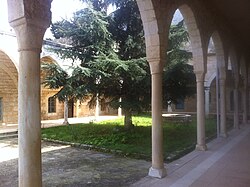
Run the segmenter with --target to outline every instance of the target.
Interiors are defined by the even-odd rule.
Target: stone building
[[[8,33],[1,31],[0,34],[0,42],[2,45],[0,49],[0,74],[1,78],[0,85],[0,124],[4,125],[11,124],[18,124],[18,74],[19,70],[18,62],[16,52],[17,54],[16,41],[16,36],[12,33]],[[64,117],[64,103],[58,101],[58,99],[52,97],[60,90],[52,90],[45,87],[41,84],[41,120],[48,120],[59,119]],[[84,102],[76,102],[70,101],[69,104],[68,111],[69,117],[75,117],[92,116],[96,115],[96,111],[98,110],[98,114],[103,115],[113,114],[117,114],[117,110],[115,110],[109,107],[101,107],[99,104],[98,108],[90,108],[88,103],[89,99]],[[71,62],[66,62],[61,60],[54,54],[45,49],[51,43],[44,41],[43,50],[41,57],[40,62],[45,61],[51,63],[60,63],[61,66]],[[45,73],[41,72],[41,82],[44,78],[44,74]]]
[[[149,170],[149,176],[161,178],[167,175],[163,157],[162,102],[162,84],[163,64],[166,59],[166,50],[168,46],[167,42],[170,24],[175,11],[179,9],[183,16],[187,26],[190,38],[194,64],[194,72],[196,76],[197,90],[196,98],[197,122],[197,140],[196,149],[200,151],[206,151],[207,147],[205,139],[205,90],[204,83],[207,70],[208,53],[208,45],[211,37],[215,46],[216,62],[216,72],[218,72],[217,83],[217,90],[220,99],[216,101],[220,112],[220,119],[219,123],[220,129],[220,137],[228,137],[226,122],[226,110],[230,103],[228,100],[226,86],[227,79],[230,77],[227,72],[230,63],[232,68],[231,72],[232,78],[230,84],[233,88],[232,101],[233,99],[233,120],[234,128],[240,128],[239,116],[240,112],[239,98],[242,98],[242,123],[246,124],[248,120],[248,100],[249,74],[248,69],[249,59],[250,39],[249,35],[250,31],[250,2],[246,0],[239,1],[225,0],[211,0],[207,1],[195,0],[137,0],[143,24],[146,44],[146,51],[147,59],[150,65],[152,82],[152,165]],[[41,150],[40,121],[40,54],[42,46],[44,33],[51,23],[51,0],[8,0],[9,23],[14,29],[17,36],[19,57],[17,57],[19,63],[18,74],[18,78],[19,148],[19,186],[24,187],[42,186]]]

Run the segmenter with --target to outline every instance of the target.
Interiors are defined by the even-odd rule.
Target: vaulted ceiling
[[[207,0],[207,5],[214,8],[214,11],[216,11],[216,15],[221,16],[222,18],[226,23],[226,24],[237,38],[241,41],[239,42],[244,45],[249,47],[249,51],[250,49],[250,1],[248,0],[237,0],[239,1],[231,0],[209,0],[208,2]]]

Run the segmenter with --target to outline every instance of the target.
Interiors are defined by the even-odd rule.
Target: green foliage
[[[183,101],[186,97],[190,97],[193,96],[196,92],[196,88],[195,86],[196,80],[195,76],[193,72],[193,68],[192,66],[188,64],[183,62],[180,62],[168,67],[164,70],[163,83],[164,81],[163,88],[164,92],[163,96],[163,100],[166,102],[170,101],[171,102],[176,103],[179,99],[183,99]],[[167,90],[172,90],[170,91]]]
[[[108,55],[113,52],[114,43],[111,37],[111,33],[107,30],[107,17],[102,13],[89,8],[86,8],[77,12],[76,12],[71,20],[63,20],[52,24],[51,30],[53,34],[56,39],[60,39],[68,45],[64,48],[53,49],[63,58],[69,58],[75,60],[80,60],[83,66],[87,66],[89,62],[93,61],[93,59],[101,53]]]
[[[150,106],[151,90],[151,82],[150,69],[145,57],[145,46],[143,28],[138,7],[135,0],[82,0],[91,4],[91,8],[84,9],[75,13],[71,21],[63,20],[52,25],[52,32],[56,38],[66,41],[67,46],[59,49],[53,49],[63,58],[70,58],[74,60],[80,60],[82,67],[91,68],[91,74],[88,78],[88,84],[84,84],[83,89],[88,91],[92,95],[91,104],[95,103],[96,99],[103,101],[108,97],[108,104],[115,108],[122,107],[127,118],[131,118],[132,114],[143,110],[147,110]],[[182,21],[178,24],[170,27],[169,49],[165,52],[168,54],[168,62],[164,70],[164,87],[163,94],[165,100],[175,102],[177,99],[184,98],[193,94],[193,78],[192,67],[187,65],[187,61],[191,58],[191,54],[184,50],[184,46],[188,40],[188,34]],[[107,16],[105,15],[107,8],[110,4],[115,5],[117,10]],[[126,120],[132,125],[129,121],[133,120]]]
[[[143,28],[139,10],[137,4],[135,0],[123,0],[121,1],[115,1],[114,3],[116,4],[117,8],[114,12],[109,15],[110,19],[110,22],[109,29],[112,34],[115,41],[116,41],[117,47],[117,51],[119,58],[123,60],[138,59],[146,56],[145,49],[145,42]]]
[[[98,92],[106,97],[110,98],[110,102],[112,106],[116,108],[121,107],[126,110],[133,111],[140,111],[148,105],[150,97],[150,75],[148,65],[145,59],[141,59],[122,61],[118,59],[116,60],[108,59],[104,57],[99,59],[95,64],[100,71],[104,72],[104,73],[101,79]],[[122,101],[120,103],[119,100],[121,97]]]
[[[171,25],[169,33],[169,38],[167,56],[167,63],[164,69],[163,82],[163,97],[164,103],[170,102],[175,103],[180,99],[184,100],[187,97],[193,96],[196,92],[196,80],[195,75],[193,71],[193,67],[187,63],[192,57],[192,53],[187,51],[186,48],[188,47],[189,41],[187,29],[185,27],[183,19],[176,25]]]
[[[88,78],[90,75],[90,69],[78,66],[73,68],[71,75],[70,75],[59,65],[55,63],[49,63],[43,62],[41,68],[45,74],[44,80],[43,80],[42,84],[46,87],[50,88],[51,89],[60,90],[53,96],[58,97],[59,101],[64,102],[67,98],[67,100],[74,99],[82,100],[89,94],[88,87],[89,82]]]
[[[112,150],[116,150],[123,153],[123,155],[130,155],[132,156],[137,155],[137,157],[142,158],[151,159],[151,117],[147,116],[136,116],[132,118],[137,125],[130,130],[126,130],[123,125],[122,118],[115,120],[111,120],[90,124],[82,124],[74,125],[67,127],[65,126],[42,129],[42,137],[45,138],[70,142],[93,145],[100,148],[104,148]],[[166,161],[170,155],[176,155],[176,157],[183,154],[183,150],[191,147],[193,148],[188,151],[193,150],[196,142],[196,123],[195,119],[189,124],[172,124],[168,122],[164,122],[163,126],[164,136],[164,150]],[[206,132],[207,138],[213,137],[216,133],[216,122],[213,118],[206,121]]]

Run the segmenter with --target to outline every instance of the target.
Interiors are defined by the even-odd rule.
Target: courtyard
[[[249,186],[250,182],[250,164],[248,159],[250,155],[250,126],[247,124],[241,126],[241,129],[234,129],[229,132],[229,138],[217,138],[207,144],[208,148],[207,152],[198,151],[194,151],[175,161],[168,163],[167,177],[160,180],[152,177],[147,176],[147,169],[150,167],[151,163],[143,160],[133,159],[95,151],[72,147],[68,145],[46,142],[42,141],[42,166],[43,186],[73,186],[77,187],[88,186],[124,186],[147,187],[165,187],[169,186],[174,187],[187,187],[185,186],[199,187],[203,186],[214,187],[229,186],[227,187]],[[13,187],[18,186],[18,151],[17,138],[0,140],[0,149],[1,153],[0,158],[0,187]]]
[[[65,145],[43,142],[42,145],[42,156],[43,186],[51,187],[62,186],[78,187],[83,186],[129,186],[141,178],[147,175],[147,171],[150,166],[150,163],[143,160],[130,159],[93,151],[76,148]],[[0,160],[0,187],[13,187],[18,186],[18,152],[17,139],[12,139],[10,140],[0,140],[0,147],[1,151]]]

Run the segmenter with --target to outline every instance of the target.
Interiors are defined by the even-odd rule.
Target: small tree
[[[122,108],[125,116],[124,121],[124,125],[128,130],[132,125],[132,113],[137,112],[143,111],[149,107],[150,99],[150,74],[148,65],[145,58],[124,61],[117,59],[110,59],[104,56],[103,58],[99,57],[95,64],[97,69],[103,72],[103,76],[101,76],[101,80],[98,86],[99,93],[104,97],[109,98],[109,102],[113,108]]]
[[[68,125],[69,125],[68,118],[68,101],[71,100],[83,100],[88,94],[88,77],[90,76],[90,72],[89,69],[84,68],[80,67],[75,67],[72,72],[71,75],[66,71],[59,65],[55,63],[46,63],[46,62],[42,64],[42,69],[45,73],[45,77],[42,83],[44,86],[50,88],[48,89],[60,90],[53,96],[56,97],[60,102],[64,102],[64,120],[63,124]]]

